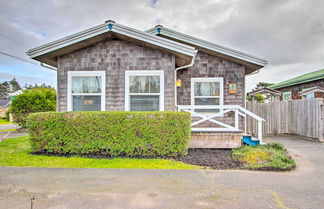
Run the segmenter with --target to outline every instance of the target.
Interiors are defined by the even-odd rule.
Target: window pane
[[[130,76],[129,79],[129,89],[130,93],[160,93],[160,77],[158,76]]]
[[[217,98],[195,98],[195,105],[219,105],[219,100],[221,99]]]
[[[129,89],[130,93],[149,93],[149,76],[130,76],[129,79]]]
[[[138,93],[149,93],[149,76],[139,76],[140,84],[140,92]]]
[[[72,96],[73,98],[73,106],[72,110],[75,111],[100,111],[101,109],[101,96]]]
[[[72,76],[72,93],[101,93],[101,76]]]
[[[150,93],[160,93],[160,77],[158,76],[150,76]]]
[[[194,85],[194,95],[197,96],[219,96],[220,94],[220,86],[219,82],[195,82]]]
[[[140,85],[139,81],[139,77],[137,76],[129,76],[129,92],[132,93],[139,93],[139,85]]]
[[[311,99],[309,98],[314,98],[314,93],[308,93],[306,96],[306,98]]]
[[[219,105],[220,103],[219,104],[220,99],[218,98],[195,98],[195,105]],[[211,112],[209,113],[219,112],[219,109],[195,109],[195,112]]]
[[[130,111],[159,111],[159,96],[147,96],[131,95],[130,98]]]

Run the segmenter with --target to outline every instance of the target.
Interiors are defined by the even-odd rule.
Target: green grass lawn
[[[243,164],[244,168],[254,170],[267,170],[284,171],[293,169],[296,165],[293,159],[289,158],[287,151],[282,144],[278,143],[270,143],[266,145],[261,145],[253,147],[251,146],[243,146],[239,148],[233,150],[232,157],[233,155],[233,159],[241,161]]]
[[[7,132],[16,131],[16,129],[8,129],[4,130],[0,130],[0,132]]]
[[[178,161],[173,160],[161,159],[130,159],[126,158],[104,159],[96,159],[80,157],[65,157],[45,156],[35,155],[29,154],[30,146],[28,136],[24,136],[10,139],[0,142],[0,166],[5,167],[13,166],[30,167],[59,167],[88,168],[126,168],[149,169],[196,169],[200,167],[183,163]]]
[[[0,119],[0,125],[5,124],[11,124],[13,123],[5,119]]]

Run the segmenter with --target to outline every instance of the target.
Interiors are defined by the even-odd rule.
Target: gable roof
[[[269,88],[273,89],[277,89],[294,85],[296,85],[308,82],[317,80],[324,79],[324,69],[323,69],[321,70],[320,70],[312,72],[305,74],[302,75],[285,81],[275,84],[269,87]]]
[[[281,92],[276,90],[270,89],[266,87],[262,87],[264,88],[260,88],[247,93],[248,96],[254,96],[260,93],[262,94],[263,93],[268,93],[274,96],[281,96]]]
[[[265,66],[268,62],[265,60],[245,53],[225,47],[217,44],[200,39],[166,28],[160,25],[158,25],[146,31],[148,33],[153,34],[167,38],[184,43],[188,44],[197,48],[202,51],[206,51],[208,53],[212,53],[224,58],[226,58],[235,62],[242,64],[246,66],[246,74],[251,73]]]
[[[55,67],[57,67],[57,57],[70,53],[76,50],[90,46],[101,41],[107,40],[115,37],[146,46],[166,51],[175,55],[177,64],[180,66],[188,64],[196,53],[195,48],[181,43],[160,37],[118,24],[111,20],[105,22],[105,23],[91,28],[60,39],[40,46],[29,50],[25,53],[31,58]]]
[[[319,92],[323,92],[324,94],[324,88],[316,86],[313,87],[309,88],[308,88],[299,92],[299,95],[304,96],[310,93]]]

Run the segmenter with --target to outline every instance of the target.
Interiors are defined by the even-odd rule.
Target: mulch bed
[[[177,157],[173,158],[173,159],[184,162],[185,163],[195,165],[212,168],[215,169],[227,169],[240,168],[243,166],[242,165],[239,161],[233,160],[232,155],[232,151],[228,149],[189,149],[189,152],[187,156]]]
[[[233,160],[232,155],[232,151],[229,149],[208,149],[188,149],[188,156],[172,157],[156,157],[160,159],[172,159],[183,162],[189,164],[216,169],[226,169],[241,168],[243,164],[238,161]],[[151,159],[155,157],[136,157],[118,156],[112,156],[98,153],[98,154],[79,155],[77,156],[99,159],[125,158],[142,159]],[[54,156],[71,157],[76,155],[64,154],[60,154],[40,152],[31,153],[37,155]]]

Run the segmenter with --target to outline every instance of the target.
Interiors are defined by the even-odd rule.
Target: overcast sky
[[[258,74],[247,76],[247,90],[253,88],[258,81],[279,82],[301,74],[324,68],[324,0],[317,0],[191,0],[184,1],[178,0],[91,0],[47,0],[0,0],[0,52],[10,54],[30,61],[38,65],[24,54],[27,50],[46,43],[103,23],[110,19],[124,25],[143,30],[148,29],[158,24],[228,47],[242,51],[269,61],[268,65],[262,69]],[[0,53],[0,80],[8,80],[16,77],[21,84],[28,83],[45,83],[56,86],[56,72],[5,56]]]

